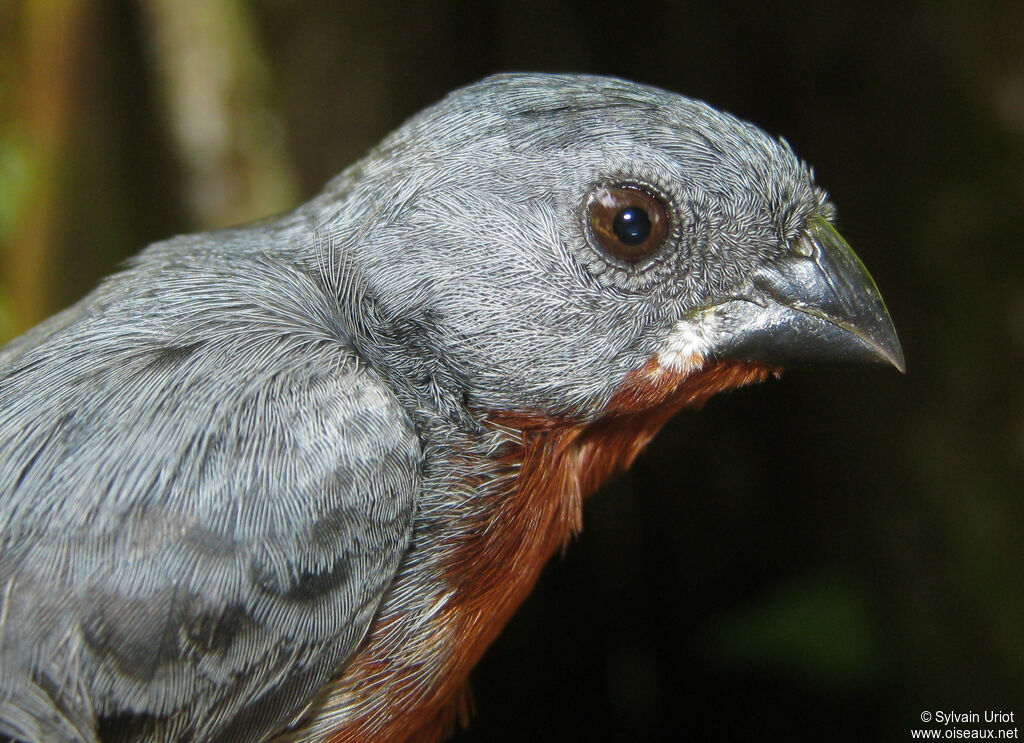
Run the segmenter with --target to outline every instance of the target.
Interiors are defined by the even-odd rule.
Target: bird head
[[[322,238],[347,266],[335,283],[359,287],[359,323],[374,340],[379,364],[426,388],[453,390],[469,409],[529,413],[583,421],[599,419],[638,373],[681,380],[716,363],[733,360],[764,369],[796,364],[881,362],[903,368],[902,353],[888,313],[870,275],[833,226],[834,209],[810,170],[784,142],[706,104],[669,92],[616,79],[576,75],[498,75],[457,91],[407,122],[362,161],[338,177],[314,204]]]

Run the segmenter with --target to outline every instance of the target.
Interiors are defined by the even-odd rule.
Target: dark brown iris
[[[664,244],[668,234],[669,225],[665,208],[661,200],[647,191],[635,186],[599,187],[591,196],[589,217],[592,232],[600,247],[615,258],[629,262],[637,262],[649,256]]]

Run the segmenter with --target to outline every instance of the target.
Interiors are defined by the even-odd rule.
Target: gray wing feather
[[[287,722],[358,646],[408,544],[421,451],[411,422],[389,390],[360,362],[333,321],[332,306],[313,276],[265,256],[211,255],[185,241],[179,250],[152,250],[133,269],[109,282],[82,304],[0,355],[0,733],[30,740],[256,740]]]

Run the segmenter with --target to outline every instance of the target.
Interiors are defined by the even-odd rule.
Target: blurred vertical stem
[[[54,250],[54,236],[59,222],[60,168],[68,136],[70,118],[75,97],[77,55],[85,36],[88,0],[25,0],[13,12],[9,7],[4,15],[14,22],[4,35],[16,46],[15,58],[4,71],[4,97],[17,100],[15,111],[4,111],[9,124],[0,133],[0,165],[5,183],[0,198],[4,199],[0,238],[6,245],[2,256],[9,325],[1,330],[6,334],[15,333],[35,324],[52,310],[48,285]]]
[[[254,23],[243,0],[141,0],[165,109],[186,176],[186,202],[197,228],[214,228],[240,223],[279,212],[293,206],[297,197],[297,180],[286,150],[285,126],[271,103],[270,69],[260,47]]]

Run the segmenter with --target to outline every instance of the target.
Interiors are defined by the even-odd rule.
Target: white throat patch
[[[657,354],[657,363],[664,369],[677,373],[688,374],[700,368],[715,345],[715,341],[721,334],[724,319],[716,312],[718,308],[712,307],[692,313],[688,316],[675,322],[667,338],[665,345]]]

